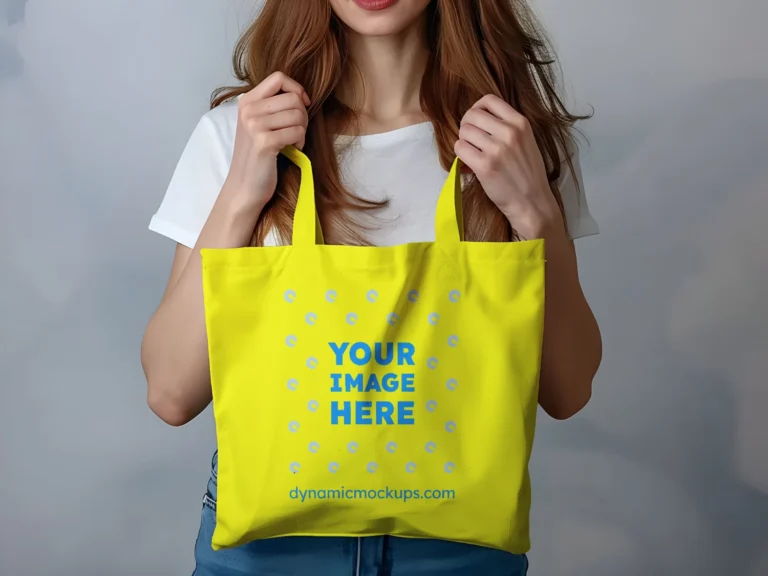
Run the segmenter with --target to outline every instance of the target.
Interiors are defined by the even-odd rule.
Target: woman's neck
[[[359,122],[358,127],[359,134],[382,132],[421,122],[426,120],[420,106],[420,89],[429,54],[420,31],[420,22],[395,36],[363,36],[350,32],[350,54],[360,74],[349,74],[339,93],[342,100],[357,112]]]

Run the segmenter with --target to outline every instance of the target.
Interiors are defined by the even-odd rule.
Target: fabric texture
[[[437,196],[448,175],[439,163],[432,123],[423,123],[380,134],[359,136],[352,141],[346,137],[339,137],[337,146],[343,182],[351,192],[361,197],[376,200],[389,199],[388,205],[361,219],[362,223],[371,228],[367,235],[372,245],[385,246],[414,242],[434,241],[434,229],[429,225],[434,219]],[[232,100],[205,114],[193,132],[180,158],[161,205],[151,220],[150,229],[188,247],[193,247],[209,215],[228,174],[233,151],[237,117],[237,100]],[[570,235],[573,239],[598,233],[598,227],[589,210],[579,160],[578,147],[567,151],[573,162],[575,175],[564,164],[558,185],[563,201]],[[266,245],[277,245],[279,239],[274,234],[267,236]]]
[[[204,296],[214,410],[219,450],[218,520],[211,546],[216,549],[238,546],[253,540],[282,536],[338,536],[391,535],[415,538],[434,538],[487,546],[519,554],[529,551],[530,487],[528,468],[535,427],[544,312],[544,240],[497,243],[463,241],[459,160],[454,163],[437,202],[433,241],[382,247],[325,245],[317,216],[311,163],[305,155],[290,146],[283,151],[302,171],[291,246],[202,250]]]

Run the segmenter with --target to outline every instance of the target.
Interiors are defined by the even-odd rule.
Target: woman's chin
[[[424,14],[430,0],[331,0],[331,5],[335,14],[351,31],[364,36],[390,36],[397,35],[415,24]]]

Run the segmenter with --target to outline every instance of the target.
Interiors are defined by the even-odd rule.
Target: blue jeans
[[[217,454],[214,454],[211,477],[203,500],[202,519],[195,550],[196,567],[193,576],[429,576],[526,576],[528,564],[527,557],[488,548],[438,540],[400,538],[388,536],[362,537],[287,537],[255,541],[233,549],[213,551],[210,545],[216,519]]]

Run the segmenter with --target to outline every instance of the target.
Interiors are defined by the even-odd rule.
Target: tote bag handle
[[[314,182],[311,163],[308,157],[293,146],[287,146],[280,152],[301,169],[301,183],[293,223],[293,246],[302,246],[323,245],[324,241],[316,205]],[[461,161],[456,157],[437,201],[435,221],[435,239],[437,243],[448,245],[457,244],[463,240],[464,234],[460,169]]]

